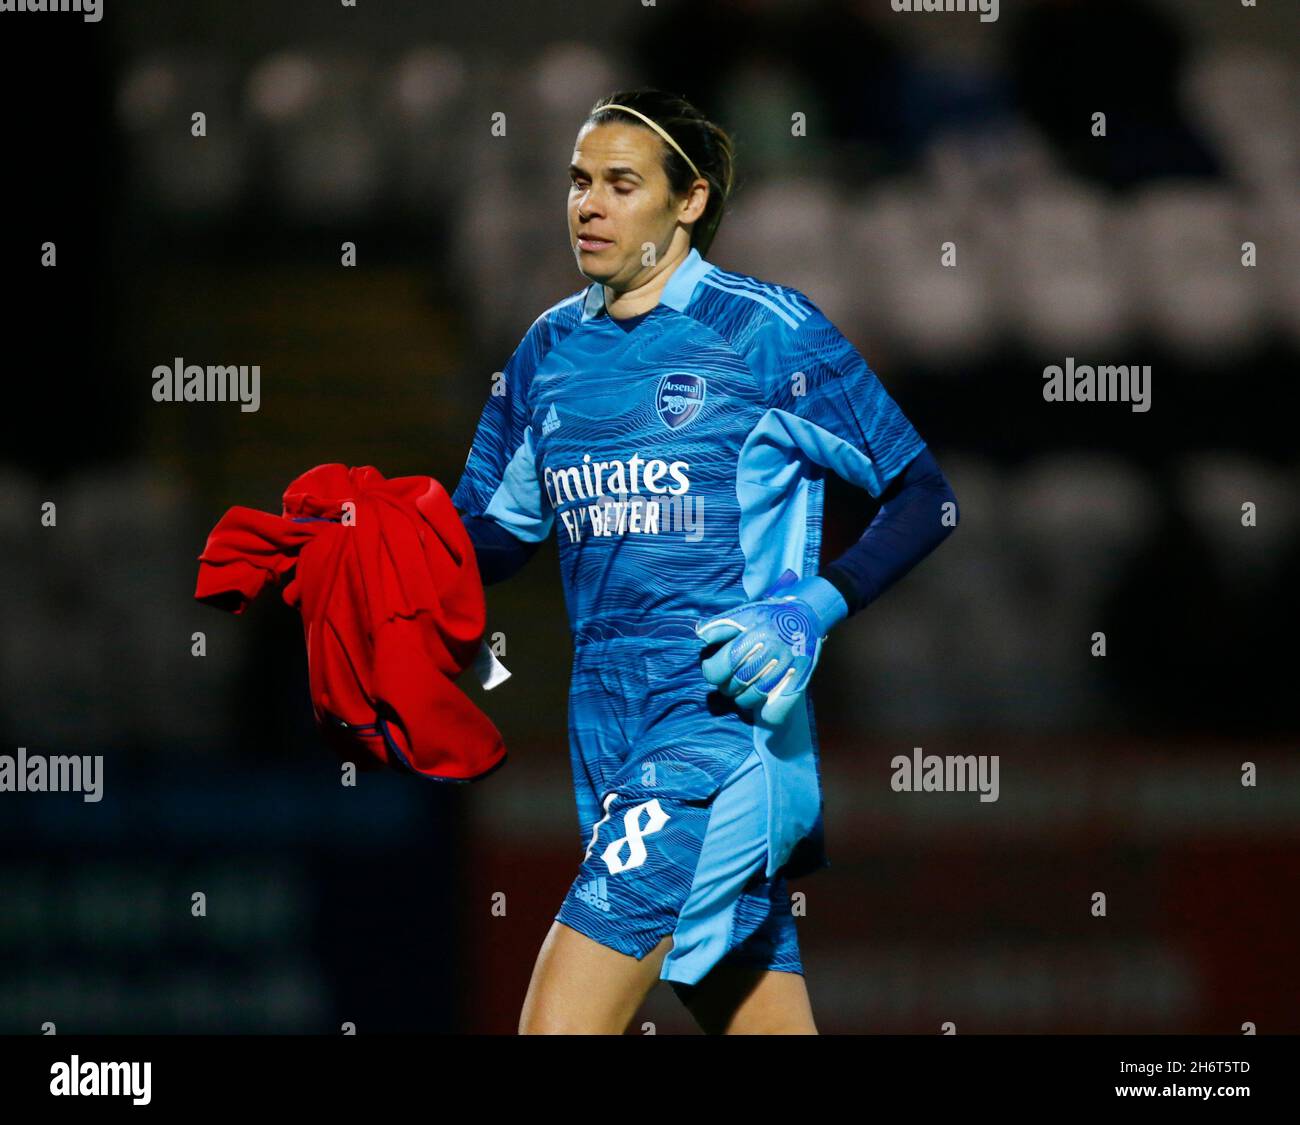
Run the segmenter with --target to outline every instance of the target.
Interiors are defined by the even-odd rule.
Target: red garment
[[[271,582],[284,583],[283,601],[303,614],[313,712],[328,742],[347,759],[368,761],[355,753],[361,747],[380,762],[442,781],[477,780],[502,764],[506,753],[500,732],[452,681],[474,662],[485,628],[485,599],[472,543],[442,484],[427,475],[386,479],[376,468],[328,464],[316,467],[293,481],[284,494],[282,517],[244,507],[232,507],[214,528],[201,555],[195,598],[239,614]]]

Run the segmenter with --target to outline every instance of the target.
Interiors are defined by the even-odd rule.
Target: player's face
[[[576,142],[570,171],[571,183],[568,199],[568,218],[570,238],[579,270],[587,277],[619,290],[633,287],[641,277],[654,273],[653,264],[664,257],[677,225],[679,202],[673,199],[661,163],[661,140],[649,129],[631,125],[613,123],[584,127]],[[654,258],[645,254],[645,243],[655,246]]]

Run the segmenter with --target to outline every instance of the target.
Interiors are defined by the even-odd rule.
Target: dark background
[[[1005,1],[994,24],[968,13],[902,14],[871,2],[427,5],[107,1],[103,23],[50,14],[0,14],[0,253],[9,391],[0,459],[0,752],[104,754],[106,798],[0,793],[0,1031],[193,1031],[513,1031],[534,956],[578,864],[564,715],[569,647],[553,544],[489,599],[489,629],[505,633],[511,681],[478,700],[506,735],[510,764],[466,791],[373,773],[346,790],[312,726],[299,619],[270,595],[237,620],[192,601],[198,553],[217,518],[234,503],[275,511],[290,479],[327,460],[456,481],[491,381],[538,312],[585,285],[566,245],[564,201],[573,136],[597,96],[646,82],[680,90],[737,137],[740,185],[709,260],[805,291],[852,338],[935,451],[961,502],[962,526],[931,560],[832,637],[815,680],[832,868],[792,887],[806,898],[800,933],[813,1007],[823,1031],[1104,1032],[1296,1032],[1300,781],[1294,684],[1297,465],[1291,390],[1300,343],[1300,89],[1295,10],[1282,3]],[[889,760],[914,748],[1000,755],[1002,799],[892,793]],[[1042,370],[1065,361],[1152,365],[1152,408],[1043,402]],[[154,403],[150,372],[172,361],[260,364],[262,406]],[[851,544],[874,513],[869,496],[830,479],[824,558]],[[669,991],[656,991],[642,1016],[666,1032],[691,1028]],[[342,242],[358,244],[358,268],[340,267]],[[206,920],[188,910],[195,890],[209,895]],[[57,243],[58,267],[40,267],[43,242]],[[957,244],[957,269],[939,265],[944,241]],[[207,137],[190,136],[193,111],[207,113]],[[207,633],[208,656],[189,655],[194,631]],[[40,526],[42,502],[57,504],[57,527]]]

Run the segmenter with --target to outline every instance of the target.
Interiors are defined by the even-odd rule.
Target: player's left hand
[[[694,626],[705,646],[726,642],[721,649],[702,661],[702,671],[708,682],[736,700],[737,705],[748,709],[758,708],[761,720],[779,725],[802,698],[817,663],[826,633],[849,612],[846,602],[834,585],[818,576],[801,579],[789,569],[759,598]]]

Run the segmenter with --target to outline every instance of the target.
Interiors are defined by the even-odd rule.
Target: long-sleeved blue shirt
[[[468,523],[487,582],[508,576],[554,532],[574,648],[615,636],[696,639],[695,624],[762,595],[788,569],[806,578],[820,567],[825,475],[832,472],[885,504],[860,542],[824,570],[854,609],[880,593],[947,533],[936,502],[943,489],[921,437],[856,349],[803,293],[712,265],[692,249],[667,279],[658,304],[641,317],[612,321],[598,282],[539,315],[512,357],[484,410],[453,501]],[[820,822],[820,786],[811,708],[796,708],[778,728],[754,724],[752,736],[780,810],[771,820],[767,875],[775,873],[801,839],[815,839]],[[599,814],[599,797],[582,778],[611,776],[629,764],[598,761],[575,773],[581,821]],[[717,754],[691,763],[722,783],[735,764]],[[582,744],[577,755],[606,753]]]

